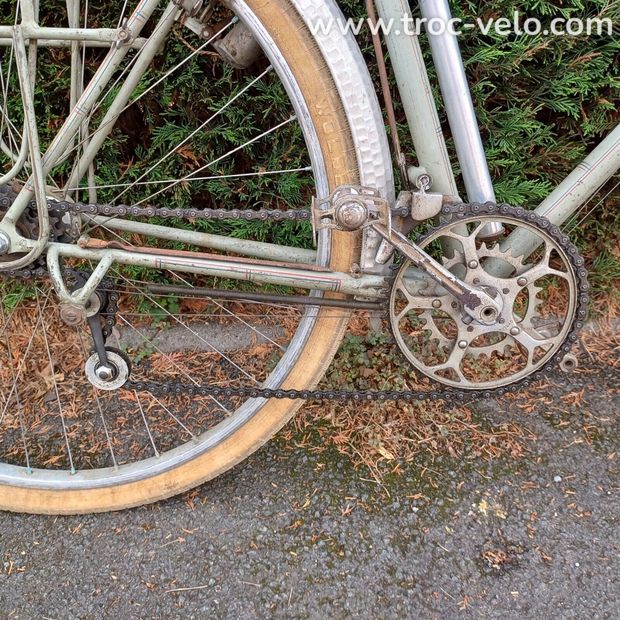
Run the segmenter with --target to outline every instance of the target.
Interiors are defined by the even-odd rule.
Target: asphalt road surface
[[[353,470],[346,458],[328,451],[320,454],[274,441],[238,468],[191,495],[119,514],[64,518],[0,514],[0,618],[416,618],[620,618],[620,478],[619,372],[607,367],[576,375],[552,376],[550,386],[524,409],[518,402],[485,401],[475,405],[477,419],[519,419],[537,438],[528,442],[528,456],[467,464],[448,457],[437,458],[427,470],[420,463],[405,466],[403,475],[376,484],[363,472]]]

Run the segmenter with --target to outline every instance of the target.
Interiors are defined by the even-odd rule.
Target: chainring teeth
[[[422,248],[429,242],[443,238],[458,239],[457,235],[441,235],[443,230],[450,229],[461,222],[474,223],[476,216],[483,218],[493,217],[517,225],[525,225],[536,229],[539,236],[546,241],[553,243],[563,261],[567,276],[572,279],[568,292],[575,292],[572,312],[567,311],[564,326],[559,329],[559,335],[565,329],[565,337],[561,343],[554,342],[555,336],[545,336],[538,331],[541,327],[535,324],[537,318],[541,318],[542,330],[545,328],[540,311],[545,302],[540,295],[544,289],[539,285],[542,275],[521,288],[527,295],[527,307],[521,318],[520,328],[543,337],[541,344],[528,349],[506,331],[503,339],[493,344],[482,346],[470,346],[476,339],[468,340],[466,354],[458,363],[458,374],[462,375],[462,365],[466,358],[496,360],[502,356],[524,356],[528,365],[531,360],[537,360],[529,373],[518,373],[515,381],[491,387],[492,393],[514,391],[541,376],[547,369],[561,361],[577,339],[576,333],[583,325],[587,313],[588,295],[587,271],[583,268],[584,262],[576,248],[560,230],[533,212],[503,204],[486,203],[469,205],[446,205],[442,209],[438,225],[433,227],[417,241]],[[514,282],[534,266],[525,260],[523,255],[514,257],[511,251],[503,251],[499,242],[476,244],[478,264],[472,267],[464,264],[465,250],[452,249],[450,257],[442,257],[443,266],[451,270],[460,265],[466,268],[466,281],[484,269],[484,263],[490,259],[500,259],[512,266],[511,278],[497,281]],[[435,380],[463,392],[470,393],[475,389],[489,389],[486,384],[461,385],[457,382],[446,382],[433,367],[427,367],[403,346],[403,342],[398,333],[398,327],[390,321],[394,337],[403,354],[418,370]],[[422,314],[426,315],[428,332],[435,341],[439,341],[435,334],[438,330],[428,310]],[[403,276],[410,263],[406,260],[394,278],[395,285]],[[451,341],[453,348],[457,346],[459,337]],[[507,284],[505,288],[512,286],[516,289],[516,284]],[[519,293],[514,293],[515,303]]]

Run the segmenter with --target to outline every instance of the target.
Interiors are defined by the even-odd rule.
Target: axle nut
[[[74,327],[81,325],[86,321],[87,317],[86,309],[81,306],[72,304],[63,304],[60,308],[60,315],[61,319],[66,325]]]
[[[102,381],[106,382],[107,381],[111,381],[114,377],[115,373],[113,368],[109,366],[101,365],[95,371],[96,376]]]
[[[0,255],[4,255],[8,253],[10,249],[10,240],[8,236],[4,232],[0,232]]]

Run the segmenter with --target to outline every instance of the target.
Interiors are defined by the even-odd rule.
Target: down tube
[[[536,210],[538,214],[544,216],[554,224],[559,226],[565,222],[596,194],[603,185],[610,180],[613,175],[620,170],[620,124],[615,129],[550,195]],[[523,231],[516,231],[507,239],[507,243],[515,255],[523,255],[528,256],[537,246],[536,240]]]

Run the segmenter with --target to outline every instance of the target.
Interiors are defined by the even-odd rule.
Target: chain
[[[438,225],[431,228],[417,240],[419,244],[442,228],[471,215],[503,215],[517,218],[537,226],[556,241],[566,251],[577,278],[577,307],[572,324],[564,342],[553,357],[539,369],[524,379],[508,386],[482,390],[463,390],[441,387],[433,391],[312,390],[278,389],[251,387],[234,387],[196,386],[178,382],[162,383],[147,381],[128,381],[123,388],[139,391],[148,391],[154,395],[165,396],[169,395],[200,396],[219,398],[226,397],[308,400],[351,401],[355,402],[374,401],[411,401],[456,399],[461,400],[464,394],[480,397],[493,397],[515,392],[540,379],[549,368],[560,363],[578,339],[578,332],[583,327],[587,314],[589,288],[584,260],[566,235],[559,228],[534,212],[504,204],[482,203],[450,205],[442,207]],[[113,217],[136,216],[204,220],[235,221],[310,221],[312,216],[308,210],[267,210],[178,209],[132,206],[116,206],[50,201],[48,208],[61,215],[66,213]],[[118,307],[118,296],[108,290],[107,295],[108,302],[105,313],[106,331],[108,336],[115,323],[115,317]],[[38,267],[34,269],[3,273],[7,276],[22,279],[46,276],[45,268]]]
[[[312,216],[310,211],[301,209],[297,210],[284,210],[263,209],[259,210],[241,209],[228,210],[222,209],[200,209],[184,208],[172,209],[164,207],[162,208],[119,205],[119,206],[65,202],[51,202],[52,209],[62,214],[68,213],[98,216],[124,217],[128,216],[145,217],[176,218],[190,220],[244,221],[272,221],[276,222],[287,221],[311,221]]]

